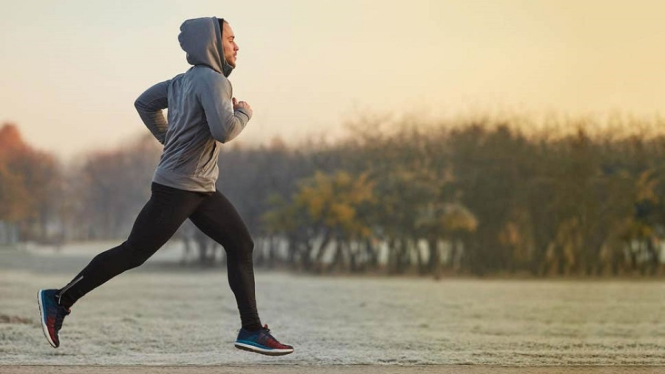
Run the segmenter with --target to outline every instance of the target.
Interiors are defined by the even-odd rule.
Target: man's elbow
[[[139,112],[144,112],[146,111],[145,104],[139,99],[141,98],[137,98],[134,102],[134,105],[135,109]]]
[[[230,140],[227,133],[221,132],[214,132],[210,135],[212,135],[213,139],[221,143],[225,143],[229,141]]]

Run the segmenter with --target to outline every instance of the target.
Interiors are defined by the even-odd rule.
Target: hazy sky
[[[557,111],[567,113],[606,112],[619,109],[637,114],[654,114],[665,109],[664,0],[409,0],[246,0],[233,2],[200,0],[108,1],[86,0],[0,0],[0,122],[16,122],[29,142],[65,157],[94,148],[114,146],[146,131],[133,107],[133,101],[146,87],[189,69],[177,40],[180,25],[185,19],[210,15],[226,18],[234,29],[240,49],[237,68],[231,76],[235,96],[252,104],[255,116],[239,139],[245,142],[263,142],[277,136],[289,140],[324,131],[338,135],[343,121],[366,111],[374,113],[419,113],[431,117],[450,115],[474,108],[505,108],[530,111]]]

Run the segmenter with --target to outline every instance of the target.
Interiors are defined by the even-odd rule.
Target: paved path
[[[337,366],[305,366],[283,365],[256,365],[254,366],[0,366],[0,373],[23,374],[139,374],[262,374],[391,374],[520,374],[611,374],[646,374],[665,373],[665,366],[658,367],[614,366],[607,367],[593,366],[561,367],[506,367],[471,365],[460,366],[454,365],[408,366],[385,366],[363,365]]]

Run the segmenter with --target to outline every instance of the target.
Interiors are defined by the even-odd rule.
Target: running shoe
[[[57,289],[50,289],[48,290],[40,290],[38,293],[38,301],[40,312],[42,329],[45,336],[51,345],[56,349],[59,345],[58,333],[61,328],[65,316],[70,314],[71,310],[60,305],[57,299]]]
[[[281,343],[271,335],[267,324],[264,327],[257,331],[249,331],[243,328],[239,332],[237,339],[234,346],[239,349],[266,355],[277,356],[291,354],[295,350],[292,346],[283,344]]]

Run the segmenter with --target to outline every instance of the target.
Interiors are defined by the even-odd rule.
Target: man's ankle
[[[242,328],[251,332],[253,332],[261,330],[262,327],[260,323],[252,323],[254,324],[243,325]]]

